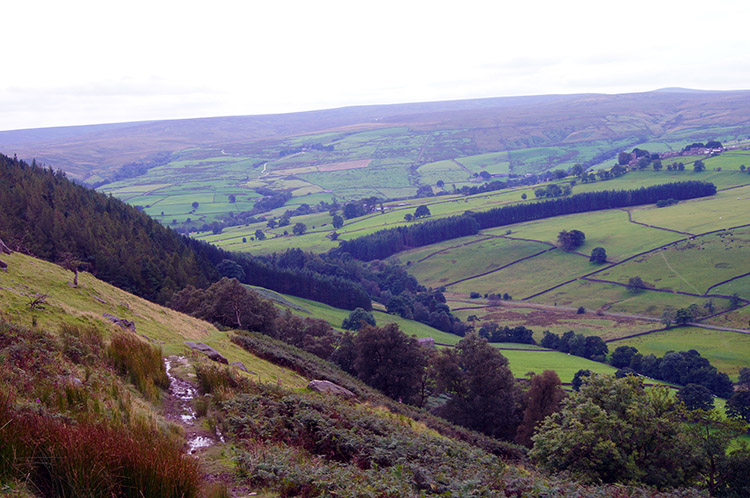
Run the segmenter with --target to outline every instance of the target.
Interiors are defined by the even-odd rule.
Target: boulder
[[[196,343],[191,341],[187,341],[183,343],[191,348],[199,351],[207,355],[211,360],[224,364],[228,364],[228,360],[226,358],[213,348],[203,343]]]
[[[103,313],[103,316],[107,318],[111,322],[125,329],[130,330],[134,332],[136,331],[135,322],[125,319],[119,318],[115,316],[108,313]]]
[[[332,382],[325,380],[313,380],[308,383],[308,388],[314,391],[327,394],[332,394],[349,398],[353,398],[357,396],[354,393]]]
[[[231,362],[230,365],[235,367],[247,373],[255,375],[257,373],[248,370],[245,366],[241,361],[237,361],[235,362]]]

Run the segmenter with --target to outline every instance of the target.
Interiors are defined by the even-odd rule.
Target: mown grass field
[[[750,366],[750,335],[692,327],[682,327],[615,342],[610,344],[610,350],[622,345],[634,346],[643,354],[653,354],[661,356],[670,351],[685,351],[694,349],[698,351],[720,370],[727,373],[736,381],[740,368]]]
[[[546,370],[555,370],[563,383],[571,383],[576,372],[581,369],[587,369],[597,373],[615,374],[616,369],[608,365],[555,351],[522,351],[502,350],[502,354],[508,358],[509,366],[515,377],[520,378],[525,377],[528,372],[540,373]]]
[[[623,264],[596,274],[596,278],[625,283],[632,277],[639,276],[657,288],[704,294],[714,285],[748,271],[748,267],[745,262],[750,254],[750,227],[715,233],[678,243],[658,251],[647,254],[631,260]]]

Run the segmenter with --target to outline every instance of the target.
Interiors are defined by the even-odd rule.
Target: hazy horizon
[[[330,0],[312,3],[299,1],[257,5],[227,0],[218,0],[208,8],[203,2],[165,0],[155,3],[139,0],[116,6],[88,0],[74,0],[64,3],[41,0],[37,2],[15,2],[6,6],[6,39],[18,41],[3,54],[7,74],[0,85],[0,131],[79,125],[207,117],[279,114],[355,106],[557,94],[603,93],[607,94],[638,93],[673,87],[722,91],[749,87],[750,67],[744,58],[750,50],[750,40],[744,34],[744,14],[750,14],[750,5],[736,0],[723,0],[709,7],[697,2],[635,0],[622,9],[588,0],[567,4],[545,0],[520,5],[496,5],[471,0],[460,5],[441,1],[381,2],[375,6]]]

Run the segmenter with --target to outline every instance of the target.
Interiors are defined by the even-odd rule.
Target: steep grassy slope
[[[263,496],[355,496],[388,490],[387,496],[434,496],[449,492],[460,495],[489,496],[510,492],[532,497],[609,496],[611,487],[585,487],[505,462],[488,449],[504,454],[510,449],[495,441],[448,424],[386,398],[341,372],[333,374],[367,402],[363,404],[298,389],[306,382],[301,376],[257,357],[227,339],[229,334],[204,323],[130,295],[82,273],[77,289],[70,286],[71,271],[16,253],[5,257],[9,271],[0,275],[0,305],[5,312],[0,324],[0,488],[17,496],[76,496],[107,497],[111,495],[157,497],[173,496],[210,498],[251,492]],[[158,349],[140,337],[108,322],[103,313],[134,321],[137,334],[146,335],[165,353],[186,353],[182,340],[199,340],[213,345],[231,360],[240,360],[268,383],[257,383],[258,377],[231,370],[194,355],[181,362],[170,356],[171,369],[165,372]],[[317,377],[335,369],[320,360],[259,335],[256,344],[266,343],[266,355],[296,359],[293,370]],[[194,423],[179,414],[186,391],[166,391],[166,373],[198,386],[209,396],[193,399],[197,417]],[[137,381],[136,369],[155,353],[157,363],[148,368],[161,389]],[[663,496],[647,490],[617,488],[627,497]],[[190,435],[190,442],[213,440],[208,447],[194,447],[186,456],[183,437]],[[29,309],[27,295],[47,294],[41,309]]]
[[[108,319],[112,316],[133,322],[136,333],[145,336],[162,348],[165,354],[185,354],[190,350],[182,342],[187,341],[203,342],[216,348],[231,361],[242,361],[248,369],[257,373],[267,382],[276,382],[279,378],[285,385],[302,386],[307,382],[294,373],[259,359],[230,343],[228,333],[220,331],[211,324],[144,300],[99,280],[87,273],[80,273],[78,289],[71,285],[73,274],[59,266],[18,253],[2,257],[8,265],[8,273],[0,273],[0,308],[6,317],[27,326],[34,324],[54,331],[62,324],[81,325],[91,325],[108,333],[120,329]],[[31,309],[28,302],[37,294],[47,295],[43,309]]]

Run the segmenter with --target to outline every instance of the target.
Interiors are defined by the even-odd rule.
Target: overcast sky
[[[136,0],[115,3],[98,0],[7,0],[0,8],[2,41],[0,47],[3,76],[0,82],[0,130],[157,119],[288,112],[355,105],[557,93],[603,92],[608,93],[638,92],[673,86],[719,90],[750,88],[750,36],[746,33],[750,1],[719,0],[712,2],[657,0],[630,0],[626,2],[537,0],[509,2],[493,1],[308,1]]]

